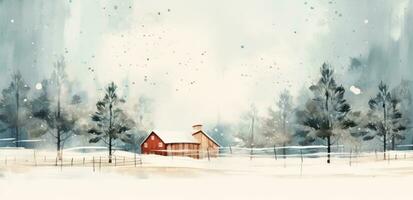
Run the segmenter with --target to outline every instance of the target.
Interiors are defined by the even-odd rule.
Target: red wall
[[[161,150],[166,150],[166,146],[158,136],[152,132],[147,139],[143,142],[141,146],[141,150],[142,154],[154,154],[167,156],[167,152],[158,151]],[[162,143],[162,147],[159,147],[159,143]],[[147,143],[147,147],[145,147],[145,143]],[[153,139],[152,141],[152,136],[154,136]]]

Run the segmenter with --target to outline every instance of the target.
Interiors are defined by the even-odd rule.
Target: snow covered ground
[[[134,165],[132,154],[120,151],[116,151],[117,163],[109,165],[101,163],[100,168],[97,159],[106,156],[106,152],[95,153],[64,152],[64,161],[55,166],[54,152],[26,150],[0,149],[0,200],[17,199],[39,199],[46,200],[63,199],[111,199],[122,198],[139,199],[143,198],[156,199],[303,199],[373,199],[377,200],[386,199],[411,199],[410,187],[413,182],[413,152],[390,152],[391,161],[382,161],[382,154],[363,154],[356,158],[352,156],[351,163],[349,157],[332,157],[332,165],[325,164],[325,158],[304,158],[301,165],[301,158],[276,159],[269,157],[260,157],[251,159],[247,156],[235,156],[198,160],[180,157],[165,157],[149,155],[142,156],[142,164]],[[91,158],[95,160],[95,171],[93,171],[93,163],[89,162]],[[83,165],[83,157],[86,161]],[[37,163],[34,167],[35,158]]]

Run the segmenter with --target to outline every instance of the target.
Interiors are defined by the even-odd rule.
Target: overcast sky
[[[262,112],[274,101],[280,91],[288,89],[298,98],[298,92],[317,80],[320,66],[325,60],[335,66],[338,76],[345,74],[350,57],[367,57],[372,47],[379,46],[386,49],[395,42],[402,40],[409,42],[412,37],[406,33],[406,16],[412,14],[412,2],[407,0],[326,0],[318,1],[264,0],[260,1],[244,0],[211,0],[205,1],[177,0],[173,1],[159,0],[57,0],[30,1],[0,0],[0,71],[1,75],[0,86],[4,87],[12,70],[20,69],[32,87],[50,74],[53,62],[61,55],[65,57],[70,79],[77,82],[80,90],[87,91],[88,100],[91,105],[102,95],[101,88],[110,81],[115,81],[131,104],[136,103],[139,95],[147,95],[155,100],[155,124],[160,129],[179,129],[197,123],[215,123],[218,117],[224,121],[234,121],[252,103],[256,104]],[[400,76],[411,70],[407,62],[398,66]],[[405,57],[411,57],[411,51],[405,50]],[[352,81],[343,79],[344,83],[350,86]],[[402,50],[405,46],[396,46]]]

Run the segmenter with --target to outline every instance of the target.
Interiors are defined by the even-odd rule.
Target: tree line
[[[327,162],[330,163],[331,146],[335,144],[360,145],[367,141],[380,141],[384,154],[384,158],[389,147],[394,150],[396,145],[407,138],[410,128],[410,119],[412,107],[410,88],[405,85],[391,88],[384,82],[377,83],[376,95],[364,104],[369,108],[361,111],[354,110],[345,97],[346,89],[336,81],[333,67],[325,62],[320,69],[320,79],[315,83],[307,88],[311,95],[300,105],[295,105],[292,96],[288,90],[283,90],[273,105],[269,106],[264,117],[258,115],[258,110],[254,105],[242,115],[238,123],[230,124],[217,124],[211,127],[208,133],[223,146],[260,147],[283,147],[294,144],[302,145],[319,144],[326,144],[328,155]],[[44,138],[53,142],[60,159],[62,155],[62,150],[67,141],[71,139],[76,141],[83,140],[87,143],[98,143],[107,145],[109,157],[108,161],[112,162],[113,147],[122,145],[132,151],[137,151],[141,142],[153,124],[149,116],[151,112],[151,100],[141,96],[134,107],[136,112],[128,112],[129,108],[125,98],[120,97],[118,93],[118,87],[114,82],[108,83],[104,90],[104,95],[97,101],[93,113],[85,107],[82,95],[76,94],[66,72],[66,63],[63,57],[54,62],[52,73],[32,90],[18,71],[12,74],[10,85],[2,90],[0,102],[0,133],[9,134],[16,147],[23,146],[25,139]],[[285,147],[282,154],[287,155]]]
[[[293,105],[292,96],[288,90],[283,91],[275,102],[275,106],[270,106],[265,116],[257,116],[257,109],[254,105],[241,117],[240,124],[236,129],[235,138],[228,140],[228,144],[242,143],[243,147],[268,147],[272,145],[276,146],[321,144],[327,146],[327,163],[330,163],[330,155],[333,144],[341,144],[359,146],[368,141],[379,141],[382,147],[384,159],[386,159],[386,151],[390,148],[394,151],[397,144],[401,143],[410,134],[412,102],[410,85],[402,84],[392,89],[382,81],[377,84],[376,93],[365,105],[369,108],[362,111],[354,110],[345,97],[346,89],[335,80],[334,73],[334,68],[325,62],[320,69],[320,77],[317,83],[307,87],[312,95],[301,105]],[[283,148],[283,154],[286,154],[286,148]]]
[[[18,70],[12,74],[11,81],[8,87],[2,90],[2,94],[0,102],[0,130],[3,135],[9,134],[10,138],[16,147],[26,146],[30,139],[39,138],[43,138],[53,142],[55,146],[58,158],[61,159],[64,146],[69,139],[78,140],[82,137],[86,139],[88,143],[96,143],[100,142],[108,146],[109,162],[112,162],[112,156],[116,142],[121,142],[123,146],[132,150],[136,151],[138,145],[145,135],[146,129],[151,127],[151,121],[146,119],[146,115],[150,112],[149,101],[146,97],[140,97],[135,107],[137,111],[133,117],[130,113],[125,112],[125,99],[118,97],[118,91],[116,84],[112,82],[105,87],[105,94],[96,104],[95,112],[91,113],[83,103],[81,95],[75,93],[69,80],[66,71],[66,63],[63,57],[55,61],[50,77],[37,84],[33,92]],[[131,120],[135,116],[138,120]]]

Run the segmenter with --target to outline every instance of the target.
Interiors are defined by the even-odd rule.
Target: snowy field
[[[413,152],[389,152],[391,160],[383,161],[381,153],[360,154],[356,158],[353,154],[351,159],[347,156],[333,156],[331,165],[325,164],[325,158],[312,158],[304,157],[302,163],[300,157],[283,159],[282,158],[258,157],[251,159],[247,156],[232,156],[199,160],[181,157],[165,157],[149,155],[138,157],[136,167],[133,154],[116,151],[116,164],[109,165],[103,162],[106,152],[92,153],[64,152],[64,161],[56,164],[54,152],[26,150],[0,149],[0,200],[19,199],[65,200],[80,199],[115,199],[119,198],[138,199],[144,198],[155,199],[302,199],[373,199],[377,200],[386,199],[411,199],[410,187],[413,182]]]

